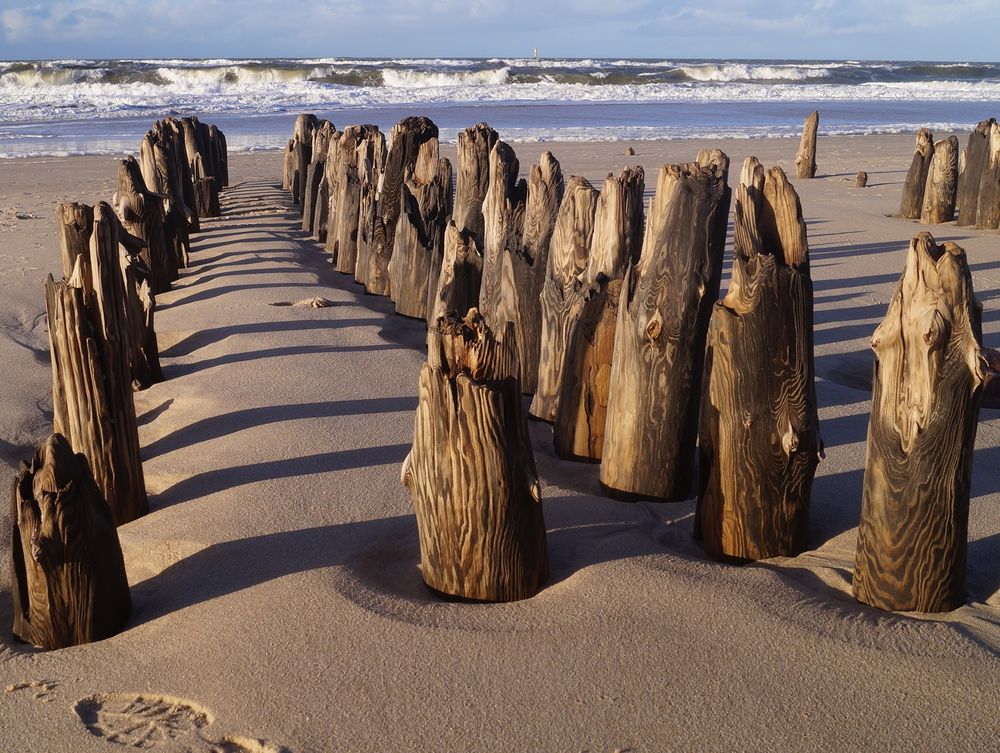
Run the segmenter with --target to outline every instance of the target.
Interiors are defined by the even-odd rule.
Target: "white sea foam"
[[[394,68],[383,68],[381,72],[384,86],[399,89],[419,89],[476,86],[499,86],[507,83],[510,71],[508,67],[498,69],[454,72],[413,70],[402,70]]]

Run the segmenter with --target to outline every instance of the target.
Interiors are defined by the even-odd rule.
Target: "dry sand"
[[[0,751],[109,751],[118,743],[162,752],[263,750],[316,751],[675,751],[995,751],[1000,727],[1000,428],[997,411],[982,410],[973,472],[967,606],[937,618],[887,614],[859,605],[850,596],[868,410],[869,337],[882,315],[917,224],[894,218],[913,137],[820,138],[818,180],[796,181],[808,223],[816,301],[816,357],[821,428],[827,451],[814,486],[810,551],[794,559],[734,568],[707,560],[691,538],[694,501],[671,505],[617,503],[599,495],[596,467],[556,460],[547,425],[530,426],[543,486],[552,584],[530,601],[495,606],[441,603],[422,588],[413,510],[398,477],[411,437],[424,330],[331,269],[320,247],[305,238],[279,184],[281,154],[234,155],[222,219],[208,221],[195,243],[192,267],[161,301],[157,321],[167,381],[135,396],[152,514],[119,529],[134,599],[134,617],[125,633],[95,644],[42,654],[9,639],[8,520],[0,531]],[[109,199],[117,166],[109,157],[0,161],[0,359],[4,391],[0,413],[0,469],[7,477],[51,427],[50,386],[42,282],[59,264],[55,201]],[[599,180],[609,171],[640,162],[652,187],[660,163],[692,159],[701,142],[638,142],[636,157],[624,157],[624,144],[549,144],[565,171]],[[955,240],[967,250],[984,316],[986,345],[1000,346],[1000,235],[947,225],[931,228],[938,240]],[[721,142],[736,167],[749,152],[790,171],[795,140]],[[523,171],[538,156],[541,145],[517,145]],[[849,180],[864,168],[871,187],[857,190]],[[330,307],[286,305],[316,297],[328,299]]]

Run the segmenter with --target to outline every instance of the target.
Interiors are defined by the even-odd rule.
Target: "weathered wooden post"
[[[490,154],[499,137],[496,131],[486,123],[480,123],[475,126],[469,127],[458,134],[456,173],[456,190],[454,204],[454,219],[459,230],[469,230],[475,234],[478,243],[482,244],[484,240],[484,232],[483,203],[489,186],[490,165]]]
[[[509,601],[531,597],[541,589],[548,577],[548,560],[539,484],[518,385],[517,353],[511,324],[503,338],[496,338],[474,308],[464,319],[443,318],[430,330],[428,358],[421,371],[413,446],[403,465],[402,482],[410,491],[416,512],[421,550],[421,572],[426,585],[443,595],[481,601]]]
[[[924,224],[940,224],[954,219],[958,169],[958,140],[954,135],[935,144],[933,157],[929,170],[925,187],[920,222]]]
[[[402,210],[396,226],[396,236],[393,246],[393,254],[388,266],[390,294],[397,314],[426,320],[428,304],[436,287],[442,264],[445,229],[452,212],[452,168],[449,160],[437,159],[437,170],[426,183],[417,177],[425,172],[418,164],[411,180],[404,182],[401,196]]]
[[[393,251],[397,222],[400,214],[402,185],[406,181],[414,178],[422,182],[429,182],[437,170],[438,142],[438,127],[426,117],[410,117],[402,120],[393,127],[390,137],[390,143],[378,192],[376,215],[373,226],[372,238],[368,250],[368,267],[365,277],[365,288],[370,294],[390,295],[388,268]],[[418,159],[421,154],[433,155],[433,159]]]
[[[379,187],[383,175],[387,151],[385,137],[375,125],[360,127],[365,129],[356,148],[358,187],[358,197],[357,230],[353,236],[341,236],[355,239],[354,277],[356,282],[365,285],[368,271],[371,266],[371,251],[373,247],[375,226],[378,210],[377,202]]]
[[[1000,125],[994,122],[991,127],[988,148],[982,171],[977,204],[976,227],[984,229],[997,229],[1000,225]]]
[[[167,257],[171,253],[167,243],[163,202],[165,195],[149,191],[144,183],[139,165],[133,156],[120,161],[117,189],[113,201],[125,228],[129,233],[145,241],[147,247],[142,253],[143,260],[150,271],[152,289],[155,294],[170,290],[170,270]]]
[[[458,228],[453,219],[445,228],[442,264],[434,292],[428,304],[428,326],[429,332],[440,318],[451,314],[459,317],[463,316],[478,304],[481,281],[483,259],[477,245],[476,236],[471,230]]]
[[[927,183],[927,178],[934,155],[934,144],[932,132],[925,128],[921,128],[916,137],[916,149],[903,185],[900,214],[903,219],[919,219],[923,204],[924,191]]]
[[[995,122],[993,117],[979,123],[971,133],[962,156],[962,167],[959,174],[956,196],[956,206],[959,210],[956,225],[961,226],[974,226],[977,221],[977,208],[981,181],[988,159],[990,138]]]
[[[684,499],[691,489],[705,343],[710,315],[718,296],[731,192],[727,185],[728,157],[718,150],[704,150],[696,163],[663,166],[651,205],[640,260],[631,267],[622,286],[612,364],[600,480],[602,488],[612,496],[670,501]]]
[[[289,139],[286,145],[283,158],[282,184],[282,188],[288,191],[292,190],[293,179],[294,173],[295,143],[294,139]]]
[[[521,387],[525,394],[533,394],[537,388],[541,333],[541,308],[540,297],[547,269],[549,249],[559,207],[564,191],[564,184],[560,165],[552,154],[546,150],[541,156],[539,164],[532,166],[528,182],[521,241],[514,250],[506,254],[502,263],[506,268],[501,277],[501,301],[499,306],[505,318],[513,322],[518,344]]]
[[[301,205],[305,191],[305,185],[307,168],[312,156],[312,134],[319,126],[319,120],[314,114],[304,113],[297,116],[294,126],[293,136],[292,163],[290,178],[290,186],[293,204]]]
[[[311,158],[306,170],[306,178],[304,184],[302,230],[312,234],[315,221],[315,216],[319,211],[319,203],[328,149],[330,141],[334,136],[334,130],[332,125],[329,121],[323,120],[313,134]]]
[[[814,380],[812,284],[809,274],[807,237],[798,196],[780,168],[773,168],[766,174],[755,157],[746,158],[735,204],[732,282],[725,299],[715,304],[709,328],[700,419],[700,489],[695,520],[695,535],[712,557],[752,560],[800,554],[806,544],[811,487],[821,448]]]
[[[69,276],[76,265],[78,257],[84,266],[84,273],[86,277],[90,278],[89,259],[89,247],[91,234],[93,230],[93,206],[76,203],[59,203],[56,207],[56,220],[60,235],[63,274]]]
[[[188,228],[189,224],[182,197],[179,205],[174,183],[175,176],[171,176],[173,162],[166,146],[160,142],[154,131],[148,131],[140,144],[140,170],[146,187],[152,192],[164,196],[164,235],[167,254],[165,264],[170,282],[179,278],[179,268],[187,266],[190,248]]]
[[[523,179],[518,180],[519,163],[513,148],[499,139],[490,152],[489,169],[489,185],[482,205],[484,228],[482,244],[484,261],[479,310],[489,327],[496,328],[501,304],[501,282],[503,271],[503,256],[508,253],[516,253],[521,243],[527,184]]]
[[[816,145],[819,117],[819,113],[815,111],[806,118],[798,152],[795,161],[797,178],[802,179],[811,179],[815,177],[817,168],[816,161]]]
[[[51,435],[37,450],[30,464],[23,463],[13,485],[11,504],[12,535],[11,540],[11,593],[13,601],[13,633],[22,640],[47,651],[104,639],[122,631],[131,614],[131,602],[122,553],[110,510],[90,472],[85,456],[73,452],[68,441],[58,433]]]
[[[875,359],[871,418],[869,422],[862,507],[853,584],[854,596],[864,603],[886,610],[932,612],[952,610],[964,604],[969,494],[973,450],[985,372],[980,353],[980,316],[964,251],[954,243],[937,244],[929,233],[921,233],[911,241],[903,272],[885,318],[871,338]]]
[[[638,260],[643,238],[643,215],[644,171],[638,168],[625,168],[617,177],[609,176],[605,181],[597,206],[586,271],[574,280],[567,301],[570,310],[553,433],[555,452],[563,458],[594,462],[601,460],[605,436],[609,382],[615,345],[621,287],[629,267]]]
[[[854,186],[858,188],[866,188],[867,186],[869,177],[867,172],[863,171],[859,171],[856,175],[854,181]]]
[[[572,176],[567,184],[553,231],[545,278],[540,296],[541,328],[536,390],[530,407],[530,415],[535,418],[551,422],[555,420],[567,337],[572,318],[578,313],[577,296],[573,295],[576,279],[586,269],[594,227],[594,220],[599,194],[583,177]]]

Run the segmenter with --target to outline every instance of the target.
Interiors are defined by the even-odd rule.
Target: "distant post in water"
[[[420,372],[419,397],[412,450],[403,463],[402,482],[410,491],[417,517],[421,555],[421,573],[426,584],[441,595],[481,601],[510,601],[531,597],[541,589],[548,577],[548,560],[540,490],[518,383],[517,355],[511,323],[502,338],[496,338],[474,308],[465,318],[443,317],[429,332],[428,359]]]
[[[886,315],[871,339],[875,357],[871,419],[869,423],[862,507],[853,584],[854,595],[860,601],[885,610],[931,612],[949,611],[964,604],[969,498],[973,449],[985,376],[980,339],[980,316],[964,251],[952,242],[938,245],[929,233],[921,233],[911,241],[902,275]]]
[[[797,179],[811,179],[815,177],[817,168],[816,163],[816,146],[819,117],[819,113],[815,111],[806,118],[795,162]]]
[[[921,128],[916,138],[916,149],[904,182],[903,187],[900,211],[900,216],[905,219],[919,219],[922,210],[924,193],[928,175],[934,154],[934,144],[932,132],[925,128]]]
[[[814,379],[812,285],[809,274],[807,236],[798,196],[779,167],[766,172],[753,156],[745,161],[735,203],[733,269],[729,292],[713,309],[705,355],[705,380],[700,413],[700,490],[695,519],[695,536],[711,556],[744,561],[799,554],[805,547],[812,482],[821,449]]]

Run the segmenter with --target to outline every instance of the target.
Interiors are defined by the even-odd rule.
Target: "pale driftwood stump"
[[[958,210],[957,226],[974,226],[977,221],[977,209],[980,185],[988,159],[991,132],[996,121],[993,117],[979,123],[971,133],[961,159],[962,164],[958,180],[956,195],[956,206]]]
[[[954,217],[958,170],[958,140],[954,135],[935,144],[934,155],[929,170],[925,187],[920,222],[924,224],[939,224],[951,221]]]
[[[503,256],[508,253],[516,253],[521,243],[527,184],[524,180],[518,180],[519,163],[513,149],[502,140],[498,140],[490,153],[489,168],[489,184],[483,203],[484,230],[482,243],[484,262],[479,311],[490,327],[496,327],[501,304],[501,282],[503,271]]]
[[[72,450],[68,441],[56,432],[39,447],[30,464],[23,463],[13,485],[11,505],[12,536],[11,541],[11,593],[13,601],[13,633],[22,640],[42,649],[50,650],[102,640],[123,630],[131,614],[131,602],[122,553],[111,513],[90,472],[86,458]]]
[[[478,247],[475,234],[470,230],[458,228],[453,219],[445,228],[443,257],[437,284],[428,306],[428,325],[429,331],[440,318],[449,315],[460,317],[465,316],[471,308],[475,308],[478,302],[481,282],[483,259]]]
[[[900,214],[903,219],[919,219],[923,204],[924,191],[934,154],[934,144],[932,132],[925,128],[921,128],[916,138],[916,149],[903,185]]]
[[[711,310],[718,297],[731,191],[727,185],[728,158],[717,150],[701,152],[698,163],[663,166],[651,206],[640,261],[631,267],[622,286],[610,380],[606,428],[600,477],[601,487],[612,496],[670,501],[686,498],[691,488],[705,342]]]
[[[513,322],[518,345],[521,388],[525,394],[534,394],[537,385],[541,330],[541,310],[540,297],[546,274],[550,244],[564,190],[564,184],[560,165],[553,155],[546,151],[541,156],[539,164],[532,166],[528,182],[521,241],[515,250],[505,255],[506,272],[501,277],[501,301],[499,306],[506,314],[505,319]]]
[[[415,178],[402,184],[402,209],[397,225],[392,257],[388,267],[391,296],[397,314],[426,320],[428,303],[432,297],[432,291],[436,290],[442,264],[445,229],[450,219],[452,210],[452,170],[450,161],[439,158],[437,171],[429,182],[422,182]]]
[[[990,138],[985,162],[983,166],[978,196],[976,222],[976,227],[984,229],[997,229],[1000,225],[1000,125],[993,123],[991,127]]]
[[[361,126],[365,129],[364,137],[360,139],[356,148],[357,172],[359,183],[359,205],[354,272],[355,281],[364,285],[370,265],[372,247],[378,208],[377,203],[378,193],[387,154],[385,135],[375,126]]]
[[[532,417],[549,422],[555,421],[567,336],[572,319],[577,313],[578,296],[573,295],[576,279],[586,269],[594,228],[594,220],[599,194],[583,177],[572,176],[567,184],[557,217],[551,241],[546,273],[540,296],[540,313],[541,319],[539,357],[536,387],[529,411]]]
[[[152,289],[155,294],[170,290],[170,270],[168,256],[171,252],[168,247],[165,229],[164,199],[169,197],[148,190],[144,182],[138,162],[131,156],[120,161],[117,188],[114,199],[115,206],[125,228],[129,233],[145,241],[147,247],[142,253],[143,260],[150,271]]]
[[[177,268],[188,266],[190,253],[190,236],[193,226],[194,210],[186,205],[182,183],[183,175],[181,165],[183,161],[182,150],[175,132],[158,122],[142,141],[140,149],[140,168],[147,188],[168,197],[165,201],[165,219],[168,243],[168,250],[173,254],[170,263],[175,280]]]
[[[456,173],[456,190],[454,202],[454,218],[459,229],[469,230],[475,234],[478,242],[482,245],[484,236],[484,222],[482,206],[489,186],[489,164],[490,154],[499,137],[496,131],[486,123],[481,123],[466,129],[458,134]]]
[[[481,601],[509,601],[531,597],[541,589],[548,577],[548,562],[540,490],[518,384],[516,348],[511,324],[502,339],[495,338],[474,308],[465,319],[443,318],[430,330],[428,360],[421,370],[413,446],[403,466],[402,482],[410,490],[417,516],[423,580],[430,588],[446,596]]]
[[[78,258],[84,266],[83,274],[90,279],[89,245],[93,226],[93,206],[76,203],[59,203],[56,207],[56,220],[60,235],[63,274],[69,277],[76,265]]]
[[[301,205],[303,201],[307,168],[312,158],[312,139],[313,133],[319,126],[319,120],[314,114],[304,113],[297,116],[294,126],[292,162],[290,176],[290,188],[294,204]]]
[[[286,145],[283,157],[282,186],[283,190],[291,191],[293,182],[294,168],[294,157],[295,143],[294,139],[289,139]]]
[[[643,211],[644,173],[641,168],[626,168],[619,176],[606,178],[597,206],[586,271],[575,279],[567,296],[569,315],[553,433],[555,452],[564,458],[595,462],[602,457],[605,436],[609,381],[615,344],[621,286],[627,270],[638,259],[643,237]]]
[[[390,143],[378,191],[376,211],[371,238],[368,247],[368,266],[365,276],[365,287],[369,293],[379,295],[390,295],[388,267],[393,251],[397,222],[400,214],[402,185],[406,180],[415,179],[422,182],[428,182],[437,170],[438,140],[438,127],[426,117],[408,117],[393,126],[390,138]]]
[[[153,125],[159,133],[161,142],[167,145],[174,165],[171,173],[175,174],[178,182],[176,188],[178,194],[182,199],[183,207],[185,216],[188,221],[188,233],[196,233],[200,231],[199,219],[195,211],[195,199],[192,170],[187,159],[183,124],[175,118],[166,118]]]
[[[884,319],[871,338],[875,357],[872,411],[868,429],[866,465],[853,589],[858,600],[885,610],[935,612],[952,610],[964,604],[969,494],[973,450],[985,373],[980,351],[980,316],[964,251],[953,243],[937,245],[931,235],[923,232],[911,241],[903,273]]]
[[[695,535],[711,556],[742,561],[800,554],[806,544],[812,481],[822,448],[814,383],[812,294],[805,226],[798,197],[781,169],[774,167],[766,174],[755,157],[745,162],[735,204],[732,282],[726,297],[715,305],[709,326],[700,417],[700,489],[695,520]]]
[[[815,177],[817,169],[816,160],[816,147],[819,113],[815,111],[806,118],[798,152],[795,160],[797,179],[810,179]]]

